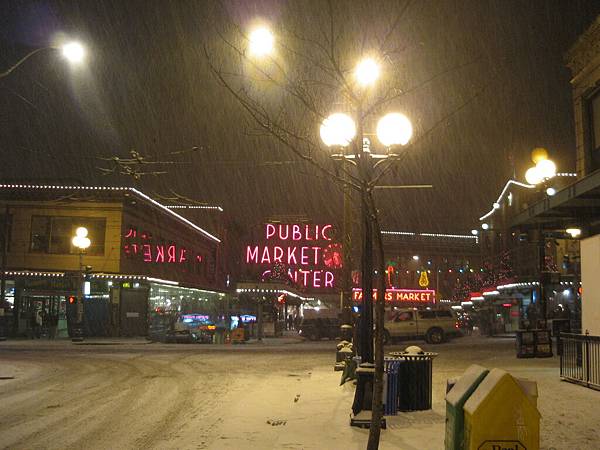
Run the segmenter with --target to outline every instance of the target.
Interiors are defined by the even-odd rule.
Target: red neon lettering
[[[298,224],[294,224],[293,226],[292,224],[292,239],[296,241],[301,240],[302,236],[302,234],[300,231],[300,227]]]
[[[174,263],[175,261],[176,249],[175,245],[169,245],[169,246],[167,249],[168,262],[170,263],[172,262]]]
[[[314,250],[314,263],[315,265],[319,263],[319,259],[318,257],[319,251],[322,249],[319,247],[312,247],[312,250]]]
[[[308,285],[307,276],[308,278],[309,271],[299,270],[300,274],[303,275],[303,285],[306,286]]]
[[[311,236],[310,238],[309,225],[305,225],[305,239],[308,241],[314,240],[313,239]]]
[[[357,301],[361,301],[362,299],[362,291],[358,291],[357,290],[353,291],[353,300]]]
[[[332,225],[326,225],[322,228],[321,233],[321,235],[323,239],[328,240],[332,240],[332,238],[327,236],[326,234],[326,230],[328,230],[332,228]]]
[[[275,226],[272,224],[267,224],[266,227],[266,238],[267,240],[271,238],[271,237],[275,235]]]
[[[310,248],[308,247],[301,247],[301,264],[304,265],[308,265],[308,254],[307,254],[304,252]]]
[[[180,248],[179,263],[182,263],[186,261],[186,249],[184,248]]]
[[[143,247],[143,261],[146,262],[152,262],[151,247],[149,244],[145,244],[141,247]]]
[[[292,269],[288,269],[288,274],[290,279],[295,283],[297,283],[298,282],[297,277],[297,271],[293,271],[292,273]]]
[[[315,240],[319,240],[320,235],[319,234],[319,225],[315,225]]]
[[[289,236],[289,225],[286,224],[285,227],[285,236],[283,236],[282,231],[284,225],[279,224],[279,238],[282,240],[287,240]]]
[[[295,255],[297,247],[288,247],[287,256],[287,263],[288,265],[292,264],[292,257],[293,259],[293,264],[296,265],[297,263],[296,255]]]
[[[201,255],[196,255],[196,261],[199,263],[201,263],[203,259]]]
[[[125,244],[123,248],[123,250],[125,254],[125,255],[129,256],[130,254],[130,248],[129,244]]]
[[[271,263],[271,261],[268,247],[264,247],[261,259],[261,264],[266,263]]]
[[[134,244],[136,243],[132,244],[133,252],[136,256],[138,253],[139,248],[138,244]]]
[[[246,259],[246,263],[255,262],[253,263],[258,263],[258,246],[255,246],[252,250],[251,246],[247,246]]]
[[[322,271],[313,271],[313,287],[318,288],[322,287],[321,286],[321,277]]]
[[[385,301],[392,301],[393,297],[393,293],[392,292],[386,291],[385,296]]]
[[[162,245],[156,245],[156,252],[157,250],[156,257],[156,262],[164,262],[164,246]]]
[[[132,228],[129,228],[128,232],[125,236],[125,238],[137,237],[137,230],[135,228],[131,227]]]
[[[325,274],[325,279],[324,286],[325,288],[329,287],[333,287],[334,278],[334,274],[332,272],[328,271],[326,271]]]
[[[274,249],[273,262],[284,262],[282,261],[283,255],[284,253],[282,248],[278,246],[275,246]]]

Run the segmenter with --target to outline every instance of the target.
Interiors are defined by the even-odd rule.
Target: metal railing
[[[600,336],[596,336],[566,333],[560,333],[560,339],[562,343],[562,352],[560,358],[560,376],[563,380],[583,385],[593,389],[600,390]]]

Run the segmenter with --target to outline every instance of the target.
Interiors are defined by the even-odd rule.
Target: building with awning
[[[537,287],[543,304],[547,296],[555,295],[558,299],[562,295],[564,299],[576,297],[580,294],[581,331],[600,336],[600,231],[600,15],[568,52],[566,56],[566,62],[572,73],[571,81],[573,97],[576,143],[576,175],[576,180],[568,182],[566,178],[555,177],[535,187],[522,184],[523,188],[514,188],[509,201],[499,201],[494,204],[494,209],[484,217],[490,229],[502,230],[505,243],[508,235],[516,242],[522,241],[529,244],[529,254],[537,256],[537,278],[519,279],[517,283],[498,290],[502,293],[511,290],[522,291]],[[575,267],[570,273],[565,273],[565,267]],[[558,259],[562,253],[563,261]],[[571,260],[574,253],[576,260]]]

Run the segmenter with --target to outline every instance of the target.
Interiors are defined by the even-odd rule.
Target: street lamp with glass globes
[[[262,26],[256,28],[250,33],[248,37],[249,43],[249,50],[252,55],[258,57],[263,57],[268,55],[272,53],[274,48],[274,36],[268,28]]]
[[[349,115],[342,113],[334,113],[323,121],[320,128],[320,136],[326,146],[342,150],[331,157],[349,162],[357,168],[360,189],[361,221],[363,225],[363,243],[361,263],[362,305],[359,326],[358,350],[361,357],[361,368],[352,409],[355,415],[362,410],[371,408],[371,394],[374,382],[372,369],[374,361],[373,334],[373,227],[367,200],[375,182],[374,169],[385,159],[397,157],[392,151],[395,146],[407,144],[412,136],[412,126],[408,118],[399,113],[390,113],[380,119],[377,125],[377,138],[387,150],[387,154],[372,154],[370,147],[370,140],[362,135],[363,124],[359,122],[358,126]],[[375,80],[378,73],[368,71],[374,69],[370,62],[360,63],[356,71],[357,81],[363,85]],[[354,154],[346,154],[344,149],[354,142]],[[385,295],[382,291],[379,295],[379,301],[384,302]],[[356,116],[361,121],[361,111],[359,107]]]
[[[362,123],[357,125],[352,117],[344,113],[333,113],[321,123],[320,132],[321,139],[326,146],[339,149],[339,153],[332,155],[335,159],[343,159],[358,167],[358,173],[360,178],[361,196],[365,197],[373,179],[373,171],[381,160],[398,156],[391,151],[395,146],[405,145],[409,142],[413,132],[411,123],[407,117],[399,113],[390,113],[381,118],[378,122],[376,131],[378,139],[389,152],[385,154],[372,154],[370,150],[370,140],[361,135],[357,135],[357,130],[363,130]],[[362,277],[363,305],[360,322],[360,331],[359,348],[363,363],[373,363],[373,321],[372,306],[373,258],[372,227],[368,212],[365,206],[365,201],[361,200],[362,219],[364,228],[363,233]],[[373,82],[378,75],[371,60],[365,60],[357,66],[356,74],[357,80],[363,85]],[[351,142],[355,142],[355,154],[345,154],[343,150],[349,146]]]
[[[72,245],[79,250],[79,260],[78,283],[78,292],[76,304],[76,323],[73,329],[74,331],[72,337],[73,341],[83,341],[83,334],[82,330],[83,326],[84,305],[83,301],[85,289],[84,286],[85,284],[84,275],[83,256],[86,250],[91,245],[91,241],[88,236],[88,230],[84,227],[77,227],[75,236],[72,239]]]
[[[525,178],[528,183],[532,185],[537,185],[546,181],[556,176],[556,165],[552,160],[548,159],[548,152],[542,148],[537,148],[532,151],[532,160],[536,165],[528,169],[525,174]]]

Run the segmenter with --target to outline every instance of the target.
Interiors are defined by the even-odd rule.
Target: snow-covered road
[[[0,447],[15,449],[50,448],[118,449],[137,448],[184,449],[364,449],[368,431],[348,426],[353,391],[352,385],[338,386],[340,373],[332,371],[335,342],[270,345],[224,346],[132,344],[75,346],[69,342],[13,341],[0,344],[0,377],[15,377],[0,380]],[[542,448],[567,450],[600,448],[597,406],[600,402],[600,393],[558,380],[558,358],[523,360],[515,358],[513,340],[468,337],[434,347],[419,343],[426,349],[441,353],[434,361],[434,405],[431,411],[403,414],[388,418],[388,430],[383,432],[381,449],[443,449],[445,411],[444,396],[446,379],[458,376],[472,363],[501,368],[538,382],[540,410],[542,414]],[[401,350],[407,343],[389,348]]]

